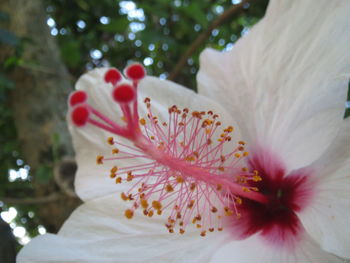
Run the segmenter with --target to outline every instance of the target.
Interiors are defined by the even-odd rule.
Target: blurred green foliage
[[[109,64],[122,69],[128,61],[137,61],[144,62],[150,75],[160,76],[165,78],[174,67],[180,56],[201,32],[206,29],[211,22],[225,10],[232,5],[231,1],[175,0],[112,1],[108,0],[95,1],[81,0],[76,1],[64,0],[50,0],[47,8],[48,14],[55,22],[50,20],[53,32],[56,36],[61,49],[62,56],[73,77],[77,77],[87,68]],[[211,46],[217,49],[229,48],[239,37],[263,15],[267,4],[266,1],[254,1],[251,6],[247,5],[243,14],[229,21],[219,28],[213,31],[210,39],[199,48],[192,57],[188,59],[188,63],[176,80],[188,87],[195,88],[195,74],[198,69],[198,55],[205,46]]]

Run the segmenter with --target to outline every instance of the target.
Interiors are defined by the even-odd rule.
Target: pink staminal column
[[[88,104],[88,95],[83,91],[76,91],[69,97],[70,113],[72,123],[81,128],[88,124],[95,126],[117,136],[106,138],[108,143],[112,147],[110,156],[97,156],[96,160],[98,164],[111,163],[110,176],[117,184],[125,182],[134,182],[129,190],[120,194],[123,200],[131,202],[131,206],[124,213],[127,218],[132,218],[136,209],[141,209],[144,215],[149,217],[166,213],[167,219],[165,226],[171,234],[176,231],[183,234],[187,225],[192,224],[200,230],[200,235],[204,236],[215,229],[222,231],[224,218],[231,217],[237,218],[241,216],[240,208],[244,199],[261,204],[269,203],[269,198],[262,194],[256,184],[262,179],[255,167],[246,165],[249,153],[245,150],[245,142],[241,141],[233,144],[231,134],[235,131],[232,126],[222,128],[219,116],[212,111],[191,111],[187,108],[181,109],[175,104],[168,109],[168,120],[160,120],[152,111],[151,98],[143,98],[148,112],[146,116],[139,118],[137,96],[139,83],[146,75],[145,69],[139,64],[132,64],[123,71],[128,81],[122,81],[122,75],[117,69],[110,69],[105,75],[105,82],[111,85],[111,97],[119,106],[122,111],[125,123],[121,124],[111,120]],[[119,166],[117,162],[136,158],[144,160],[137,165]],[[117,137],[128,139],[132,144],[120,142]],[[223,151],[229,143],[232,152]]]

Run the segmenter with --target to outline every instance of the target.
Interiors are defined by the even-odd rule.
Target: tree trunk
[[[67,97],[72,88],[71,79],[64,64],[61,60],[58,47],[46,24],[47,17],[42,1],[14,0],[0,0],[0,10],[9,14],[11,19],[8,29],[18,37],[28,39],[24,43],[23,63],[14,70],[10,76],[15,83],[15,88],[12,95],[12,109],[18,134],[18,139],[21,146],[21,154],[26,162],[31,168],[32,182],[34,186],[34,198],[46,196],[58,192],[60,197],[47,202],[43,205],[38,205],[37,216],[50,232],[56,232],[70,213],[80,202],[77,198],[66,195],[53,179],[53,168],[61,162],[63,157],[73,156],[73,151],[71,141],[66,124]],[[0,60],[13,52],[12,48],[0,49]],[[74,176],[74,168],[69,174],[71,182]]]

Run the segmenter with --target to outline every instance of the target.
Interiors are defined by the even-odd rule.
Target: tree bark
[[[58,186],[52,176],[55,165],[62,162],[62,157],[73,156],[73,150],[69,133],[66,124],[67,98],[72,89],[71,78],[65,66],[61,60],[58,47],[46,23],[47,17],[42,0],[0,0],[0,10],[9,14],[11,19],[8,30],[23,39],[27,39],[24,43],[23,63],[14,69],[10,77],[16,83],[12,95],[12,109],[21,148],[21,155],[25,161],[31,168],[32,183],[34,187],[34,193],[32,198],[47,196],[57,192],[60,197],[42,205],[37,204],[37,214],[42,223],[51,232],[56,232],[71,212],[80,202],[78,198],[66,195]],[[48,173],[44,180],[36,179],[37,171],[43,167],[48,167]],[[14,50],[9,47],[0,49],[0,60],[9,55]],[[74,178],[74,171],[70,176]]]
[[[7,223],[3,221],[0,216],[0,258],[2,263],[15,263],[16,249],[16,241],[12,233],[11,229]]]
[[[17,68],[12,76],[16,86],[13,95],[12,104],[22,152],[30,166],[34,169],[44,163],[51,162],[53,158],[52,153],[53,136],[59,136],[58,148],[61,155],[72,155],[73,151],[71,145],[70,137],[66,125],[66,120],[67,97],[72,88],[70,80],[70,76],[60,58],[59,50],[54,39],[50,34],[46,21],[47,17],[44,8],[39,0],[32,1],[22,0],[2,0],[0,5],[1,9],[7,11],[11,17],[10,30],[20,37],[29,39],[24,46],[24,53],[23,58],[24,64]]]

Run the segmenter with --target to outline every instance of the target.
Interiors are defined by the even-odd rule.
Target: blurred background
[[[73,151],[65,120],[67,105],[67,97],[78,77],[86,71],[95,67],[112,66],[122,69],[127,64],[133,61],[138,61],[146,67],[148,74],[175,81],[195,90],[195,76],[198,69],[198,55],[206,46],[221,50],[230,50],[238,38],[249,32],[250,27],[256,23],[264,13],[269,0],[223,0],[219,1],[205,0],[141,0],[137,1],[95,0],[1,0],[0,5],[0,195],[0,263],[15,263],[15,255],[19,248],[29,242],[31,238],[49,232],[56,233],[64,221],[81,202],[74,192],[73,180],[76,168]]]

